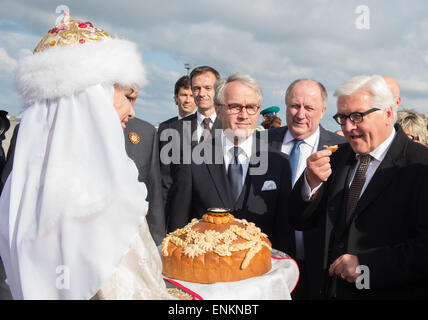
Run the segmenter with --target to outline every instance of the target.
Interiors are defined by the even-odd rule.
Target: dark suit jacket
[[[128,156],[135,162],[139,172],[138,180],[145,183],[147,188],[148,194],[146,199],[149,203],[149,214],[146,216],[150,231],[156,244],[159,245],[166,233],[166,228],[164,210],[161,193],[161,183],[159,167],[159,159],[158,142],[155,128],[147,122],[136,118],[130,119],[124,132],[125,138],[125,146]],[[1,177],[1,187],[3,187],[9,175],[12,170],[15,146],[19,128],[19,123],[15,128],[11,141],[6,164]],[[137,146],[131,143],[128,136],[130,132],[135,132],[140,136],[141,140]]]
[[[206,140],[196,147],[204,149],[204,160],[202,164],[187,164],[179,165],[174,173],[174,182],[171,188],[166,211],[169,217],[168,232],[184,226],[194,218],[200,219],[206,212],[207,208],[214,207],[230,208],[237,219],[245,219],[256,224],[262,231],[268,235],[274,247],[288,253],[289,249],[294,247],[289,241],[285,242],[290,246],[283,248],[278,248],[278,238],[290,235],[288,226],[286,205],[291,188],[291,173],[288,159],[286,155],[268,148],[265,140],[265,151],[255,151],[254,147],[260,145],[260,139],[255,138],[253,145],[253,153],[241,194],[235,203],[231,200],[231,194],[225,166],[223,162],[223,153],[221,143],[215,143],[221,136],[217,135],[214,139]],[[253,169],[257,168],[257,157],[266,163],[267,170],[263,175],[257,174],[250,175]],[[262,191],[263,184],[271,179],[276,185],[276,190]]]
[[[318,273],[322,266],[323,253],[324,249],[324,229],[321,227],[304,231],[303,234],[305,258],[305,275],[304,279],[308,281],[300,284],[310,288],[304,290],[310,292],[310,296],[304,297],[307,299],[316,299],[320,298],[320,291],[322,284],[322,276]],[[320,124],[320,136],[317,151],[322,150],[324,145],[337,145],[342,143],[346,143],[346,139],[342,136],[336,134],[324,129]],[[282,143],[289,127],[286,126],[268,130],[269,138],[269,145],[281,152]],[[304,266],[300,266],[301,269]]]
[[[170,119],[160,125],[158,131],[160,156],[163,196],[165,206],[166,204],[169,190],[173,182],[172,175],[172,171],[177,164],[183,163],[183,154],[189,155],[189,153],[192,147],[198,144],[198,140],[192,140],[192,137],[195,133],[197,129],[197,114],[195,113],[187,117],[174,121]],[[166,150],[170,148],[173,144],[178,151],[177,160],[173,163],[165,163],[165,160],[162,155],[162,149]],[[171,129],[177,132],[175,136],[162,138],[161,136],[165,129]],[[222,127],[221,122],[217,117],[212,128],[213,133],[217,129],[221,129]],[[168,153],[171,157],[171,152]]]
[[[129,120],[124,132],[125,136],[125,146],[128,156],[135,162],[139,172],[138,180],[145,183],[148,191],[147,200],[149,203],[149,214],[146,216],[150,231],[156,244],[159,245],[166,234],[166,228],[164,208],[162,196],[161,177],[160,173],[159,160],[158,140],[156,130],[152,125],[145,121],[137,118],[134,118]],[[134,132],[139,135],[141,139],[137,145],[130,142],[129,135],[130,132]]]
[[[12,170],[13,161],[15,149],[16,141],[18,133],[19,128],[19,124],[17,124],[14,129],[7,154],[6,161],[2,170],[0,180],[0,195],[2,191],[7,179],[9,175]]]
[[[172,181],[170,175],[170,165],[166,165],[161,162],[163,161],[160,161],[160,167],[162,187],[162,194],[163,204],[165,207],[167,196],[167,195],[169,188],[172,183]],[[159,153],[161,151],[163,146],[165,146],[168,142],[172,140],[172,138],[170,138],[166,141],[161,140],[161,136],[163,131],[170,128],[172,124],[178,121],[179,121],[178,116],[171,118],[159,124],[159,126],[157,130],[158,136]]]
[[[428,148],[410,141],[398,124],[396,126],[397,133],[384,159],[378,168],[358,203],[353,218],[348,226],[345,225],[345,213],[344,208],[345,196],[350,180],[350,172],[356,162],[354,153],[349,145],[343,145],[331,157],[332,174],[322,186],[312,201],[306,202],[301,199],[301,189],[303,182],[303,175],[294,188],[289,204],[291,223],[298,229],[304,230],[319,226],[325,228],[325,245],[323,266],[324,272],[324,294],[333,284],[338,298],[357,298],[361,299],[380,298],[425,298],[428,286],[428,214],[426,198],[428,194]],[[336,277],[333,281],[325,271],[336,258],[345,253],[356,255],[360,264],[369,267],[370,290],[358,290],[355,285]]]

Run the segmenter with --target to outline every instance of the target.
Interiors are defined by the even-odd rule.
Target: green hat
[[[276,115],[280,110],[281,109],[277,106],[272,106],[264,109],[260,112],[263,116],[265,115],[272,114]]]

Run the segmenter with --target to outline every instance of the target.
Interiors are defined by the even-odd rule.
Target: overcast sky
[[[38,42],[54,25],[59,14],[54,11],[58,5],[69,6],[71,16],[80,20],[88,21],[112,34],[138,43],[148,74],[149,84],[142,89],[136,104],[136,115],[154,124],[175,116],[177,112],[173,99],[174,82],[186,72],[184,64],[189,63],[192,68],[201,65],[209,65],[217,69],[223,77],[235,72],[247,73],[256,78],[263,87],[264,99],[263,108],[274,105],[281,107],[279,115],[285,123],[284,93],[288,85],[297,78],[310,78],[323,82],[329,93],[328,109],[321,123],[330,130],[340,129],[331,118],[336,110],[336,98],[331,96],[336,88],[350,77],[361,74],[377,74],[394,76],[399,82],[401,87],[402,106],[428,114],[428,8],[426,0],[399,1],[370,0],[366,1],[339,1],[315,0],[307,1],[265,0],[261,1],[227,0],[183,0],[177,1],[147,0],[59,1],[37,0],[0,0],[0,108],[14,115],[22,111],[19,97],[13,86],[13,72],[21,56],[31,53]]]

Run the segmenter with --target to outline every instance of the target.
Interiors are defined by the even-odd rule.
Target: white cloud
[[[14,71],[17,66],[17,61],[9,56],[5,49],[4,48],[0,48],[0,71],[4,71],[10,74],[11,73]]]
[[[151,0],[93,1],[73,0],[60,3],[68,5],[72,15],[92,22],[109,32],[138,43],[145,58],[161,53],[158,59],[147,60],[149,85],[142,89],[136,107],[138,116],[155,123],[176,115],[176,108],[172,99],[173,84],[184,72],[183,63],[190,63],[192,67],[199,65],[212,65],[224,76],[237,71],[251,74],[262,84],[265,98],[265,105],[279,105],[281,109],[280,116],[285,117],[283,95],[288,85],[297,78],[308,77],[322,82],[330,93],[350,77],[360,74],[386,74],[397,78],[402,88],[403,101],[420,106],[428,106],[427,80],[428,68],[428,26],[425,0],[403,1],[369,0],[364,2],[370,10],[370,30],[358,30],[355,26],[355,8],[362,4],[360,0],[303,0],[299,1],[269,0],[257,2],[221,0],[214,1],[192,0],[176,2]],[[22,1],[2,1],[0,13],[0,42],[11,59],[18,59],[20,49],[32,50],[40,39],[54,23],[58,15],[55,11],[56,4],[48,0]],[[329,103],[328,118],[335,112],[335,99],[331,98]],[[10,104],[17,104],[18,98],[12,94]],[[334,122],[326,119],[325,123],[334,127]],[[0,83],[0,91],[6,87]],[[168,57],[168,64],[162,57]]]

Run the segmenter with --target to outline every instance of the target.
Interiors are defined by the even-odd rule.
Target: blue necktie
[[[242,183],[243,171],[242,166],[238,161],[238,156],[240,152],[240,148],[235,146],[233,149],[233,161],[229,164],[228,169],[228,177],[230,184],[232,193],[233,201],[236,202],[242,190]]]
[[[303,140],[299,140],[295,139],[294,141],[294,145],[291,151],[290,156],[290,162],[292,174],[292,185],[294,188],[294,183],[297,171],[300,155],[300,146],[303,142]],[[303,260],[304,256],[304,252],[303,233],[302,231],[297,231],[296,229],[295,233],[296,249],[296,259],[301,260]]]
[[[300,140],[294,139],[294,145],[291,151],[290,156],[290,162],[292,174],[292,178],[291,182],[293,187],[298,167],[299,160],[300,156],[300,146],[303,142],[303,140]]]

